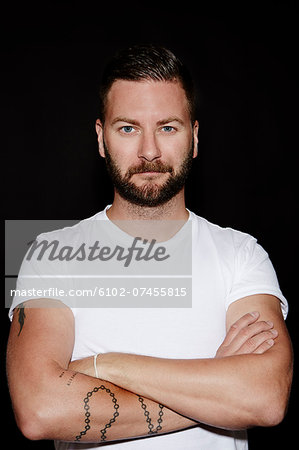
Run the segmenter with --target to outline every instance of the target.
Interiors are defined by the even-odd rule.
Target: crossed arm
[[[292,359],[290,342],[281,314],[278,300],[268,296],[252,296],[236,302],[228,312],[228,332],[214,359],[173,360],[115,353],[108,353],[98,357],[97,364],[100,380],[94,378],[93,357],[69,363],[74,341],[74,327],[72,314],[67,308],[49,309],[26,308],[15,313],[10,336],[8,350],[8,379],[17,422],[25,435],[32,439],[54,439],[95,442],[136,437],[178,430],[193,426],[200,422],[223,428],[244,428],[255,425],[274,425],[283,418],[288,398],[292,372]],[[247,311],[259,310],[259,315],[254,317]],[[18,323],[22,311],[23,323]],[[273,323],[277,332],[273,334]]]

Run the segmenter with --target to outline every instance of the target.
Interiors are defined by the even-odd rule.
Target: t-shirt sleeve
[[[234,265],[234,274],[230,291],[226,299],[226,309],[232,303],[237,300],[250,295],[261,294],[269,294],[277,297],[281,303],[281,307],[284,318],[286,318],[288,311],[288,303],[281,291],[279,285],[275,270],[269,258],[268,254],[257,242],[255,238],[249,236],[242,241],[236,251]]]
[[[32,299],[39,299],[41,298],[59,300],[69,306],[68,301],[65,295],[70,288],[70,279],[68,278],[66,265],[64,261],[51,261],[48,257],[40,258],[38,257],[38,253],[33,253],[29,248],[22,262],[12,300],[11,305],[9,305],[9,317],[11,321],[13,316],[13,311],[16,307],[25,302]],[[43,239],[43,234],[37,237],[36,242],[41,242]],[[45,302],[45,308],[50,306],[49,302]]]

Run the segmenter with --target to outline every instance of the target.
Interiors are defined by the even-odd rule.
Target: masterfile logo
[[[70,226],[64,226],[63,222],[56,229],[52,223],[43,221],[43,228],[35,221],[6,221],[6,283],[7,287],[6,306],[10,307],[13,299],[26,300],[32,298],[57,299],[71,307],[143,307],[192,307],[192,223],[179,221],[126,221],[112,222],[108,220],[85,220]]]
[[[49,241],[45,239],[38,241],[36,240],[31,243],[32,244],[26,256],[26,260],[29,262],[34,254],[39,262],[44,256],[53,261],[57,260],[64,261],[70,261],[75,259],[78,261],[96,261],[94,260],[108,261],[114,258],[118,261],[124,262],[124,268],[129,266],[133,258],[137,261],[149,261],[154,258],[157,261],[163,261],[170,257],[166,252],[165,246],[158,246],[154,248],[157,240],[153,239],[149,241],[140,237],[135,237],[131,246],[127,248],[117,245],[113,248],[103,245],[102,248],[97,240],[92,246],[82,242],[77,249],[69,245],[61,245],[58,240]]]

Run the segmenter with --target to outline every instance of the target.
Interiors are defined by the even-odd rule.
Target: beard
[[[129,168],[124,176],[121,175],[120,169],[111,156],[104,140],[103,142],[105,153],[106,167],[116,190],[122,198],[136,205],[151,207],[156,207],[164,204],[173,198],[184,186],[192,166],[193,154],[193,138],[192,145],[182,162],[176,174],[172,166],[164,164],[159,160],[151,162],[143,160],[139,165]],[[152,180],[145,181],[142,186],[136,186],[131,180],[132,175],[145,172],[169,173],[168,180],[161,184],[157,184]]]

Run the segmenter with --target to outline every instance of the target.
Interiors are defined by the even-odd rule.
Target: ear
[[[96,132],[98,137],[98,144],[100,156],[101,155],[104,159],[105,155],[105,154],[103,142],[103,125],[99,118],[98,120],[97,118],[95,125]]]
[[[193,139],[194,143],[193,150],[193,158],[196,158],[198,154],[198,140],[199,124],[197,120],[196,120],[193,126]]]

